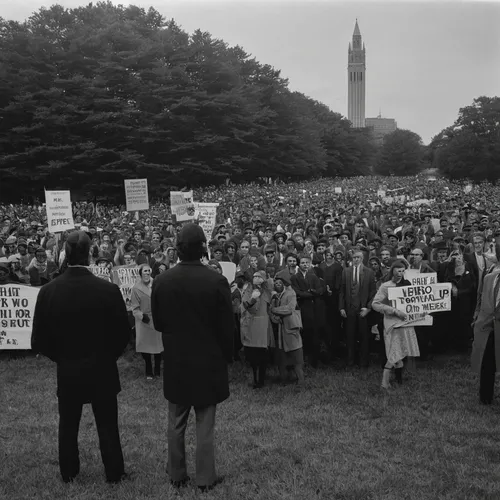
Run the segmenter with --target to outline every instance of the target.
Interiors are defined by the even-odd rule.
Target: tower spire
[[[358,24],[357,18],[356,17],[356,22],[355,24],[353,36],[361,36],[360,30]]]

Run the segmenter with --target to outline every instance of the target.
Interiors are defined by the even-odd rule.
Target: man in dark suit
[[[173,268],[159,275],[153,283],[151,302],[153,319],[156,329],[162,332],[165,358],[164,381],[164,395],[169,403],[168,432],[168,471],[171,483],[176,487],[184,486],[189,481],[186,465],[184,437],[190,410],[195,407],[197,446],[196,453],[196,482],[201,492],[211,489],[222,480],[216,476],[215,465],[214,434],[216,405],[229,398],[229,387],[227,365],[233,358],[233,334],[235,326],[229,284],[224,276],[205,267],[200,260],[204,252],[206,239],[200,226],[191,223],[184,226],[178,236],[177,249],[181,262]]]
[[[360,251],[355,251],[352,258],[353,265],[343,270],[343,273],[339,296],[339,307],[341,315],[345,320],[347,346],[348,350],[348,365],[353,367],[356,355],[356,346],[358,339],[360,344],[360,354],[359,359],[361,367],[367,367],[369,363],[369,348],[370,334],[368,326],[367,318],[376,289],[373,271],[362,264],[364,254]]]
[[[297,302],[300,308],[303,327],[303,332],[304,350],[310,358],[311,367],[317,368],[320,354],[320,328],[324,326],[325,318],[321,318],[321,314],[325,315],[324,307],[320,306],[319,301],[321,301],[324,289],[318,276],[310,269],[311,265],[311,259],[309,255],[304,253],[299,256],[299,268],[295,275],[291,275],[291,285],[297,296]]]
[[[40,353],[57,363],[57,390],[59,413],[59,464],[63,481],[70,482],[78,475],[80,468],[78,445],[78,432],[83,404],[90,403],[95,417],[101,453],[108,482],[117,483],[129,476],[124,471],[124,464],[118,428],[117,395],[121,389],[116,359],[123,353],[129,339],[130,329],[126,308],[119,287],[95,276],[87,269],[91,240],[82,230],[69,234],[65,247],[67,268],[62,275],[42,287],[39,293],[35,309],[31,342],[33,351]]]

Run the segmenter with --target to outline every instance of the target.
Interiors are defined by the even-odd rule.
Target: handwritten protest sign
[[[96,265],[92,265],[87,268],[94,274],[94,275],[106,281],[111,282],[111,276],[110,271],[107,267]]]
[[[112,282],[118,285],[123,297],[128,310],[131,310],[130,304],[131,300],[131,291],[136,282],[139,277],[139,266],[117,266],[112,269]]]
[[[171,212],[173,216],[175,216],[177,222],[181,222],[193,220],[195,217],[195,207],[193,201],[193,191],[185,192],[178,192],[170,191],[171,208]]]
[[[404,279],[408,280],[413,285],[417,285],[428,284],[432,285],[438,283],[437,278],[437,273],[421,273],[416,269],[406,269],[404,275]]]
[[[148,188],[147,179],[127,179],[123,181],[125,185],[126,205],[127,211],[131,212],[149,209]]]
[[[9,284],[0,286],[0,349],[31,349],[31,342],[32,324],[39,288],[23,285]]]
[[[75,228],[73,217],[70,193],[70,191],[45,191],[46,209],[49,232],[53,233],[62,232]]]
[[[393,287],[388,289],[388,297],[393,303],[395,308],[406,313],[408,316],[407,320],[396,325],[396,327],[405,326],[431,326],[433,323],[433,319],[430,313],[442,312],[451,310],[451,283],[436,283],[436,278],[435,273],[423,274],[418,277],[413,277],[417,284],[412,284],[411,286]]]
[[[207,239],[209,242],[212,238],[212,233],[215,227],[218,203],[204,203],[194,202],[195,210],[195,217],[198,221],[198,223],[202,228]]]

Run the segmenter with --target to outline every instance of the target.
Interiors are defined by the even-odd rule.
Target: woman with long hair
[[[384,314],[384,338],[386,350],[387,361],[383,370],[382,384],[381,385],[383,389],[391,389],[390,380],[392,370],[395,369],[396,379],[401,385],[402,379],[403,359],[408,356],[411,357],[417,357],[420,355],[417,338],[414,328],[410,326],[404,326],[404,322],[407,318],[407,314],[393,307],[388,297],[388,292],[389,288],[394,287],[408,286],[412,284],[403,278],[407,266],[403,260],[397,260],[392,264],[387,277],[387,281],[382,283],[372,302],[372,306],[373,310]]]

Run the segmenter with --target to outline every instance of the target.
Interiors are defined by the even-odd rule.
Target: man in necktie
[[[376,291],[375,281],[373,271],[363,265],[363,253],[357,250],[352,257],[353,265],[343,270],[342,281],[339,296],[339,307],[341,315],[345,320],[345,329],[348,352],[348,366],[354,365],[359,343],[359,363],[361,367],[367,367],[369,362],[369,344],[370,336],[367,320],[367,316],[371,308],[371,303]]]
[[[474,340],[472,354],[472,367],[480,376],[479,396],[482,404],[491,404],[493,400],[495,379],[495,373],[500,370],[500,267],[497,267],[483,278],[483,285],[477,305],[477,318],[474,323]],[[495,248],[496,258],[500,260],[500,242],[497,242]]]

